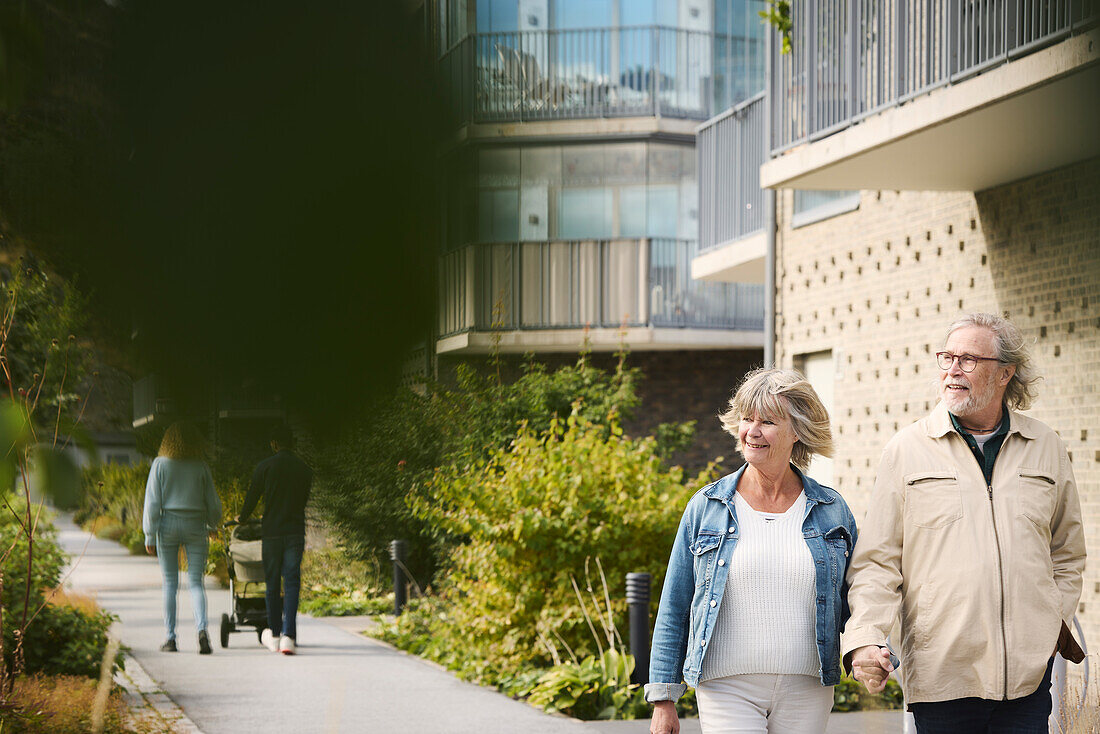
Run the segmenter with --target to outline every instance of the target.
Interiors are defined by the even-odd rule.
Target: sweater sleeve
[[[213,478],[209,467],[204,464],[204,501],[206,513],[206,525],[209,530],[216,530],[221,523],[223,508],[215,487]]]
[[[158,471],[161,467],[161,462],[158,456],[153,462],[150,468],[145,491],[143,518],[143,529],[146,546],[154,546],[159,528],[161,511],[163,504],[162,489],[158,476]]]

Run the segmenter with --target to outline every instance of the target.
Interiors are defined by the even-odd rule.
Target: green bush
[[[536,434],[547,430],[553,420],[565,420],[579,401],[579,416],[608,433],[611,418],[626,418],[638,403],[635,388],[638,372],[625,366],[623,354],[616,369],[609,372],[592,366],[586,353],[575,363],[549,372],[545,366],[528,359],[518,380],[506,383],[495,374],[481,374],[466,364],[458,365],[454,385],[432,384],[425,386],[424,395],[405,388],[366,410],[357,428],[336,439],[317,441],[320,448],[308,457],[315,468],[314,506],[352,556],[387,564],[389,541],[401,537],[409,542],[408,567],[422,589],[461,537],[427,522],[409,509],[409,498],[431,499],[435,472],[475,466],[495,451],[507,450],[524,423]],[[682,445],[691,429],[690,425],[668,426],[661,434],[670,442],[669,449]]]
[[[82,525],[100,518],[109,518],[122,527],[118,541],[135,553],[144,552],[144,535],[141,528],[145,488],[150,466],[148,462],[136,465],[104,464],[89,465],[84,469],[82,477],[82,503],[73,520]]]
[[[3,631],[5,664],[13,666],[17,631],[22,624],[25,605],[30,623],[26,630],[22,652],[25,673],[69,674],[98,677],[100,664],[107,645],[106,633],[113,619],[112,615],[99,611],[91,613],[70,606],[47,604],[47,592],[59,584],[66,557],[56,542],[56,530],[44,519],[39,520],[34,537],[30,581],[29,604],[25,604],[28,573],[28,538],[10,512],[0,514],[0,546],[14,548],[3,562],[2,571],[5,583],[0,601],[3,605]]]
[[[360,561],[350,558],[342,548],[329,546],[310,550],[303,558],[302,567],[301,610],[315,616],[343,616],[386,613],[392,611],[394,603],[392,589],[387,594],[386,581],[378,564]]]
[[[488,683],[531,666],[544,666],[568,656],[578,658],[597,652],[588,618],[606,605],[609,619],[626,618],[625,600],[593,590],[596,559],[606,583],[617,589],[628,572],[650,571],[655,587],[660,589],[680,510],[704,476],[685,486],[680,468],[666,469],[659,458],[654,438],[628,439],[614,421],[603,427],[574,414],[564,421],[553,420],[544,435],[523,427],[509,451],[498,451],[476,466],[442,470],[433,484],[433,500],[421,500],[414,505],[420,518],[467,542],[455,548],[439,591],[443,612],[430,620],[431,636],[424,653],[469,678]]]
[[[529,703],[548,712],[557,712],[584,720],[633,719],[648,716],[650,708],[645,700],[642,686],[629,682],[635,663],[634,658],[615,649],[608,649],[600,657],[589,656],[578,662],[566,662],[555,666],[542,675],[528,698]]]

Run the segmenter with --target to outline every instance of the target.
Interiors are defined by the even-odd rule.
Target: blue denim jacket
[[[745,467],[703,488],[690,500],[679,525],[665,578],[652,643],[649,683],[644,689],[648,701],[677,700],[688,687],[698,684],[701,667],[722,601],[730,562],[738,537],[738,526],[733,498],[736,487]],[[846,571],[857,536],[855,518],[838,492],[823,486],[796,469],[808,501],[802,532],[816,565],[816,628],[822,685],[835,685],[840,679],[839,633],[848,617]]]

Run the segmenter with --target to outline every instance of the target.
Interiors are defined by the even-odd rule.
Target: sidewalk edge
[[[204,734],[159,684],[152,679],[136,659],[128,651],[125,656],[125,668],[116,672],[114,681],[125,689],[125,698],[130,707],[131,715],[138,719],[162,724],[165,730],[169,730],[178,734]]]

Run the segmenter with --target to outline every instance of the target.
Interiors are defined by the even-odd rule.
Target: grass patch
[[[51,676],[37,674],[17,678],[7,709],[0,710],[0,726],[5,734],[85,734],[91,730],[97,681],[83,676]],[[120,691],[114,690],[107,699],[104,714],[104,734],[169,734],[175,731],[164,724],[134,720],[130,714]]]

